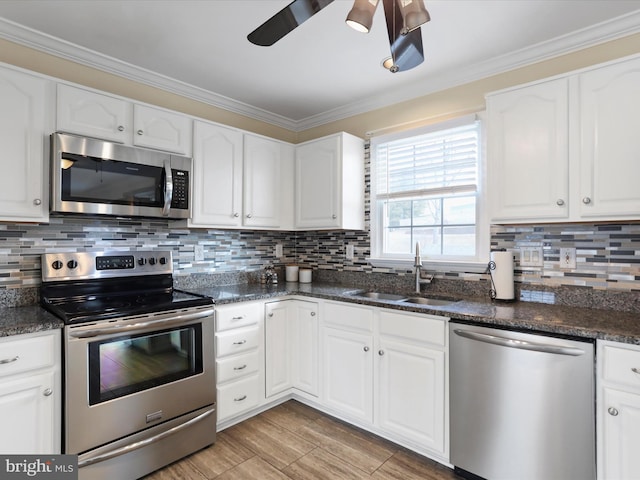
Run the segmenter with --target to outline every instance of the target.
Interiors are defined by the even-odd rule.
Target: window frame
[[[479,150],[476,201],[476,255],[467,257],[442,256],[434,257],[422,255],[423,267],[433,271],[450,271],[481,272],[485,270],[489,258],[490,244],[490,230],[485,189],[486,179],[486,117],[485,112],[479,112],[474,114],[450,119],[416,128],[378,136],[370,136],[370,228],[371,254],[367,261],[374,267],[389,268],[413,268],[415,254],[382,254],[384,230],[383,208],[379,208],[375,190],[377,186],[376,157],[376,147],[380,144],[435,132],[469,124],[479,120]]]

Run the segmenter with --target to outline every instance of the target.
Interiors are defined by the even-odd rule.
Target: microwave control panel
[[[173,192],[171,204],[171,208],[182,209],[189,209],[189,175],[188,171],[172,169],[173,187]]]

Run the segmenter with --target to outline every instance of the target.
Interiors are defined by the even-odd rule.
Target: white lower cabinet
[[[598,382],[597,414],[598,476],[599,480],[627,480],[640,479],[640,457],[637,453],[640,449],[640,346],[604,341],[598,341],[597,360]]]
[[[292,388],[313,396],[318,396],[318,369],[319,365],[318,354],[318,304],[314,302],[295,300],[283,300],[265,303],[265,357],[266,361],[265,382],[265,394],[269,397],[285,392]]]
[[[358,422],[362,426],[424,454],[448,462],[448,453],[447,337],[446,318],[429,315],[394,311],[386,309],[332,302],[325,302],[323,313],[323,405],[341,417]]]
[[[218,416],[217,420],[219,424],[259,406],[264,400],[263,388],[264,376],[264,358],[263,349],[264,339],[261,301],[217,306],[216,311],[216,331],[215,335],[216,361],[216,373]]]
[[[44,333],[19,335],[0,339],[0,426],[0,451],[4,454],[60,454],[61,442],[61,360],[60,352],[61,348],[60,331],[56,330]]]

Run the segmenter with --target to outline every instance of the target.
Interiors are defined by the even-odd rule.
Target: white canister
[[[312,281],[312,270],[310,269],[300,269],[299,272],[299,282],[302,283],[311,283]]]
[[[495,299],[500,300],[514,300],[514,262],[513,253],[509,251],[494,251],[490,253],[491,259],[495,266],[491,273],[493,282],[493,287],[495,291]]]
[[[285,276],[286,282],[297,282],[298,280],[299,271],[299,267],[296,265],[286,265],[285,268]]]

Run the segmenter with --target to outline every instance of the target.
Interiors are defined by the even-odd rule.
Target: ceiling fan
[[[381,0],[383,4],[391,52],[391,56],[383,61],[383,66],[392,72],[405,71],[413,68],[422,63],[424,58],[420,26],[430,20],[429,14],[424,6],[423,0]],[[334,1],[335,0],[295,0],[266,21],[247,36],[248,40],[255,45],[264,46],[272,45]],[[355,0],[353,7],[347,16],[346,23],[358,31],[366,33],[370,30],[373,19],[379,0]]]

